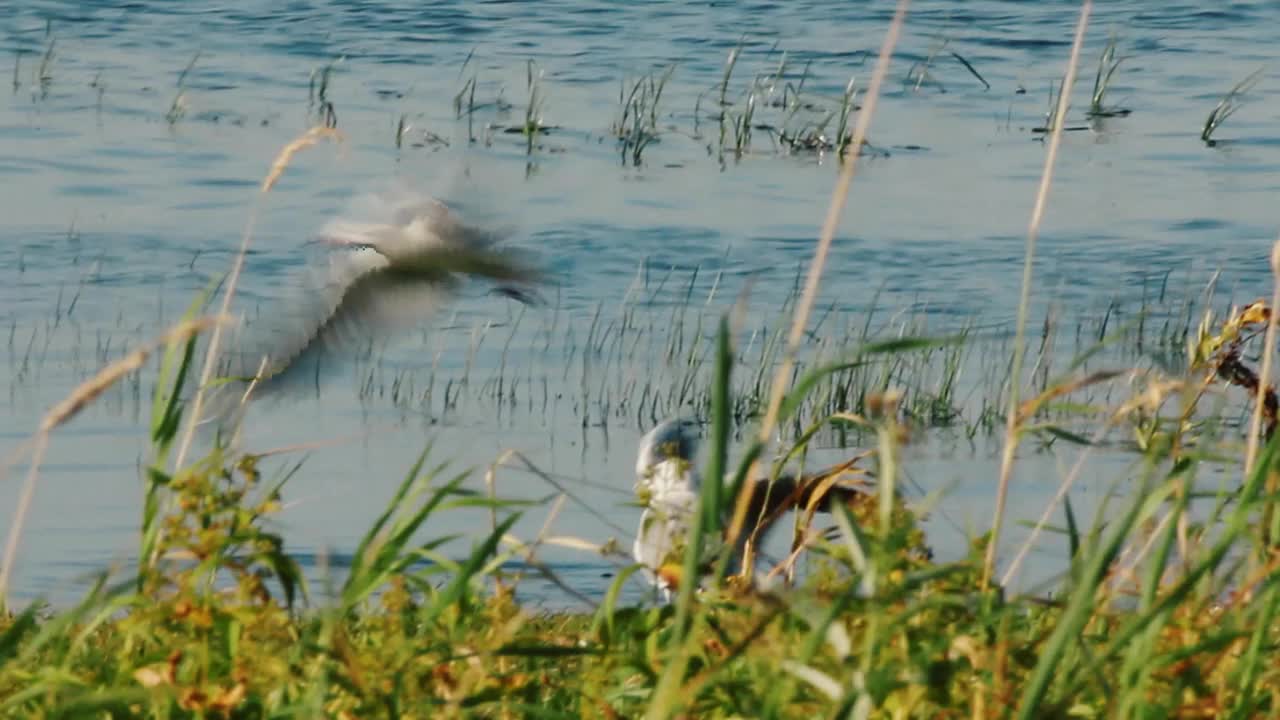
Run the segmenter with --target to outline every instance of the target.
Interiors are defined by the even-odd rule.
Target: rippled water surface
[[[303,557],[349,552],[424,446],[459,467],[483,466],[512,448],[563,480],[576,496],[553,520],[551,533],[628,544],[636,516],[630,500],[635,440],[652,421],[642,388],[678,382],[679,368],[656,366],[680,305],[712,319],[750,285],[748,318],[759,327],[775,323],[812,251],[838,166],[831,155],[781,152],[773,135],[786,82],[838,103],[850,78],[864,88],[893,8],[888,2],[591,3],[59,2],[32,0],[0,14],[1,61],[13,69],[11,91],[0,91],[0,323],[6,377],[0,435],[6,450],[28,435],[42,413],[103,362],[162,329],[232,260],[259,183],[279,149],[312,123],[320,68],[335,62],[324,90],[345,141],[298,154],[263,206],[236,304],[248,316],[276,313],[317,229],[354,197],[398,177],[516,229],[515,241],[537,251],[557,279],[547,307],[527,310],[477,288],[411,333],[302,398],[261,408],[247,428],[254,451],[309,443],[303,469],[287,488],[286,536]],[[1069,124],[1084,128],[1065,135],[1036,265],[1035,308],[1088,319],[1112,310],[1123,320],[1163,288],[1169,303],[1195,295],[1219,270],[1218,292],[1242,300],[1267,292],[1266,252],[1276,229],[1278,85],[1266,75],[1208,148],[1198,137],[1203,120],[1227,88],[1273,59],[1280,9],[1269,3],[1108,2],[1095,9]],[[1016,308],[1025,231],[1046,149],[1035,133],[1066,61],[1078,6],[1071,2],[951,2],[915,3],[839,230],[817,306],[828,333],[845,326],[888,328],[907,315],[940,332],[970,325],[1005,332]],[[55,435],[31,512],[16,580],[19,593],[69,597],[89,571],[129,559],[136,538],[151,377],[119,386]],[[907,468],[917,493],[949,488],[929,527],[942,548],[959,548],[965,532],[987,527],[995,474],[988,450],[952,440],[909,449]],[[619,118],[619,89],[674,64],[658,108],[661,133],[636,166],[624,160],[610,126]],[[727,95],[739,113],[753,77],[765,88],[785,58],[784,76],[762,92],[748,152],[721,152],[715,105],[729,54],[742,44]],[[1011,503],[1016,519],[1036,516],[1072,456],[1034,455],[1028,450]],[[1096,61],[1112,30],[1126,59],[1108,95],[1132,115],[1091,121],[1084,117]],[[601,593],[615,565],[583,551],[549,547],[541,555],[587,596]],[[536,74],[544,133],[530,153],[523,136],[502,131],[524,121],[530,73]],[[555,490],[527,471],[498,470],[498,490],[521,497],[549,497]],[[1105,456],[1079,492],[1086,508],[1126,461]],[[0,482],[0,525],[7,525],[23,468],[19,463]],[[635,340],[600,340],[625,305],[633,307]],[[459,514],[427,529],[441,533],[483,527],[487,516]],[[476,87],[472,121],[457,116],[453,99],[472,77]],[[536,508],[515,529],[524,538],[538,533],[547,513]],[[907,71],[931,56],[928,81],[914,88]],[[581,350],[593,340],[612,349],[594,366]],[[973,65],[990,89],[949,54],[952,50]]]

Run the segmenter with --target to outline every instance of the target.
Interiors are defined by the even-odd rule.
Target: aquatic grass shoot
[[[745,33],[740,39],[736,46],[731,50],[726,61],[724,70],[721,82],[719,86],[719,99],[718,104],[721,109],[728,107],[731,103],[727,99],[728,91],[730,80],[739,58],[746,39]]]
[[[346,60],[346,56],[340,56],[319,68],[313,69],[309,77],[308,88],[308,110],[316,113],[314,122],[323,126],[332,129],[337,127],[336,107],[329,96],[329,88],[333,73],[338,65],[342,64]]]
[[[1242,106],[1243,98],[1246,93],[1256,85],[1263,75],[1264,68],[1259,68],[1234,85],[1211,111],[1203,125],[1200,137],[1205,144],[1211,147],[1217,144],[1218,140],[1213,137],[1220,126]]]
[[[186,79],[200,57],[201,52],[197,51],[179,74],[175,84],[176,89],[175,94],[165,115],[166,120],[171,127],[185,116],[187,108],[186,89]]]
[[[976,79],[983,85],[985,90],[990,90],[991,85],[982,75],[970,61],[954,50],[947,50],[951,39],[940,33],[933,41],[928,52],[923,60],[917,61],[909,67],[905,77],[905,82],[912,86],[913,91],[918,92],[925,82],[929,82],[937,86],[939,91],[945,93],[946,89],[942,83],[930,70],[938,56],[944,51],[953,59],[959,63]]]
[[[1130,109],[1118,106],[1110,106],[1105,103],[1106,96],[1114,76],[1128,56],[1116,56],[1117,38],[1113,31],[1100,56],[1090,101],[1088,116],[1093,118],[1124,117],[1131,113]]]
[[[546,98],[542,85],[544,71],[538,67],[534,60],[530,59],[526,65],[526,85],[528,96],[525,109],[524,121],[518,130],[526,139],[526,154],[531,156],[537,144],[538,135],[545,132],[549,129],[542,120],[545,109]]]
[[[46,23],[45,37],[47,42],[45,50],[36,69],[32,84],[40,88],[40,98],[46,97],[53,80],[53,67],[55,59],[56,39],[52,36],[51,21]],[[15,79],[17,71],[15,66]]]
[[[455,117],[460,118],[465,115],[467,119],[468,137],[468,143],[475,143],[474,120],[476,108],[475,96],[478,76],[473,74],[463,85],[454,98]]]
[[[659,74],[653,73],[640,78],[632,83],[629,92],[625,82],[620,85],[619,96],[619,116],[612,128],[614,136],[619,140],[621,161],[624,166],[630,161],[632,166],[639,166],[645,149],[660,138],[658,123],[659,105],[663,91],[675,70],[672,64]]]

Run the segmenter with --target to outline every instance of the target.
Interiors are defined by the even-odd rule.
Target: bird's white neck
[[[653,501],[661,502],[678,497],[697,493],[700,487],[700,478],[692,463],[681,458],[671,458],[651,465],[638,481],[637,488],[640,494],[648,494]]]

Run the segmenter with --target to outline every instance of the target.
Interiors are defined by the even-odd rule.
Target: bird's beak
[[[367,242],[362,241],[352,236],[322,235],[309,242],[312,244],[317,244],[332,247],[348,247],[367,244]]]
[[[341,223],[326,227],[317,237],[315,242],[332,247],[376,247],[375,240],[379,231],[384,229],[380,226],[374,225]]]
[[[490,294],[495,294],[509,298],[528,306],[539,307],[545,307],[547,304],[545,297],[534,288],[521,288],[508,285],[496,286],[490,290]]]

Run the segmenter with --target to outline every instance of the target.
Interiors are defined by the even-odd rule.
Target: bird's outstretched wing
[[[816,471],[799,475],[783,474],[771,482],[767,475],[753,479],[754,486],[746,516],[749,526],[757,527],[760,535],[767,533],[780,516],[790,510],[805,511],[812,508],[814,512],[824,513],[830,511],[826,500],[833,499],[847,503],[864,496],[870,488],[867,472],[856,466],[866,453],[841,463]]]
[[[531,290],[542,278],[532,262],[520,252],[499,246],[500,234],[467,224],[436,199],[395,190],[358,200],[353,218],[343,217],[326,223],[319,236],[330,248],[322,270],[304,272],[299,294],[270,310],[265,321],[242,326],[219,361],[220,377],[233,379],[222,392],[222,402],[211,405],[222,416],[235,409],[251,378],[255,378],[253,396],[274,395],[303,386],[316,386],[325,371],[400,330],[419,325],[453,297],[464,276]],[[530,295],[514,291],[508,295],[519,300]]]
[[[225,369],[226,376],[242,378],[258,377],[254,394],[269,395],[316,382],[327,370],[370,350],[379,340],[396,331],[421,323],[452,298],[457,279],[446,274],[428,278],[390,268],[385,259],[370,250],[344,251],[330,259],[331,277],[327,281],[306,283],[300,297],[282,303],[265,324],[246,326],[242,341],[231,349],[235,356]]]

